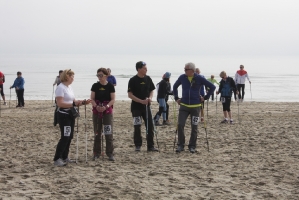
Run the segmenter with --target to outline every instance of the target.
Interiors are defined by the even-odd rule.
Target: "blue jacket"
[[[213,94],[216,87],[202,76],[195,73],[194,72],[194,76],[191,82],[188,79],[187,75],[183,74],[180,76],[173,86],[173,92],[175,99],[175,100],[179,99],[178,95],[178,91],[177,89],[181,84],[182,86],[182,94],[181,103],[187,104],[188,105],[199,104],[201,103],[200,96],[202,96],[206,99],[205,100],[209,98],[211,94]],[[205,97],[204,95],[204,86],[211,88]]]
[[[17,78],[16,78],[13,85],[12,84],[12,88],[17,87],[20,89],[24,89],[24,84],[25,82],[23,77],[19,77]]]

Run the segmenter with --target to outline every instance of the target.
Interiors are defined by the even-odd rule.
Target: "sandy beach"
[[[111,162],[105,157],[96,161],[92,161],[93,134],[91,115],[91,107],[87,105],[86,120],[86,125],[84,107],[80,107],[81,116],[79,120],[78,135],[79,140],[78,163],[73,163],[63,167],[55,167],[52,162],[56,146],[60,136],[59,127],[53,127],[53,112],[52,101],[25,101],[25,108],[15,108],[15,102],[11,101],[11,107],[1,105],[0,130],[0,199],[152,199],[279,199],[299,199],[299,125],[298,121],[299,111],[299,103],[277,103],[243,102],[238,106],[236,102],[232,102],[232,110],[235,124],[220,124],[222,117],[222,105],[218,102],[216,114],[216,102],[208,102],[207,130],[209,145],[209,153],[207,147],[204,123],[200,125],[197,144],[197,153],[191,154],[188,150],[178,154],[173,151],[173,147],[175,132],[173,105],[170,100],[170,114],[171,126],[157,126],[160,153],[146,152],[146,139],[140,152],[134,152],[133,135],[133,122],[130,111],[130,101],[116,101],[114,112],[114,130],[115,162]],[[77,126],[70,150],[72,159],[76,158],[76,148]],[[188,142],[190,134],[190,122],[186,122],[185,133]],[[88,159],[86,164],[85,141],[87,133]],[[152,108],[154,115],[159,108],[155,102]],[[145,136],[145,129],[143,125],[143,139]],[[207,104],[204,111],[207,116]]]

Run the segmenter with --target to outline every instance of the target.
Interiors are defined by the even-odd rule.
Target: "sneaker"
[[[113,155],[112,155],[110,156],[109,156],[108,160],[111,161],[115,161],[115,159]]]
[[[94,154],[92,160],[94,161],[100,158],[99,154]]]
[[[233,120],[230,120],[230,124],[233,124]]]
[[[157,121],[155,121],[155,126],[161,126],[161,124]]]
[[[163,125],[170,125],[172,124],[168,121],[170,120],[165,120],[167,121],[163,121]]]
[[[204,118],[202,116],[201,118],[201,122],[204,122]]]
[[[68,163],[63,162],[63,160],[59,158],[58,160],[54,161],[54,165],[57,166],[64,166]]]
[[[23,107],[21,105],[17,105],[16,107]]]
[[[189,149],[190,153],[195,153],[195,148],[191,148]]]
[[[141,146],[136,146],[135,151],[139,151],[138,152],[141,150]]]
[[[178,146],[176,150],[177,153],[181,153],[179,152],[184,151],[184,148],[180,146]]]
[[[225,120],[221,121],[221,123],[228,123],[228,120],[227,119],[223,119]]]
[[[73,163],[77,162],[68,158],[67,158],[63,160],[63,162],[68,163]]]
[[[156,152],[159,151],[157,148],[153,147],[149,148],[148,147],[148,151]]]
[[[6,101],[5,103],[4,101],[3,105],[7,105]]]

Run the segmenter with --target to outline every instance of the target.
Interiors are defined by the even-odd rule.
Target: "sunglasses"
[[[101,78],[106,76],[107,75],[101,74],[97,74],[96,76]]]
[[[184,68],[184,71],[192,70],[190,69],[188,69]]]

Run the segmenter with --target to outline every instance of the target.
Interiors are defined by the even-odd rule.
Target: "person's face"
[[[196,74],[200,74],[200,73],[199,69],[196,69],[195,72]]]
[[[147,67],[145,64],[143,67],[138,69],[138,73],[140,73],[142,75],[146,75],[147,71]]]
[[[211,76],[211,79],[214,79],[214,76]]]
[[[240,70],[243,70],[244,68],[244,66],[240,66]]]
[[[107,69],[108,75],[112,74],[111,73],[111,70],[109,69]]]
[[[22,74],[17,74],[17,76],[18,78],[22,76]]]
[[[68,74],[68,80],[69,84],[73,84],[72,83],[74,80],[74,75],[69,76]]]
[[[97,73],[97,78],[98,76],[99,81],[105,81],[106,79],[106,75],[102,72],[101,71]]]
[[[227,79],[227,75],[225,75],[221,77],[224,81]]]
[[[187,66],[185,66],[184,69],[186,75],[190,77],[191,76],[193,76],[194,72],[194,71]]]

